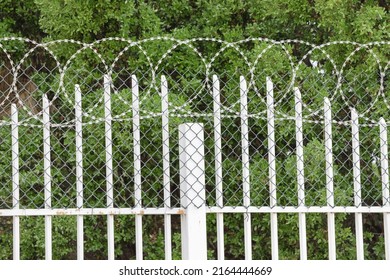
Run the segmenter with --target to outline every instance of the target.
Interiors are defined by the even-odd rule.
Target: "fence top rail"
[[[186,209],[181,207],[163,208],[157,208],[149,207],[147,208],[83,208],[79,209],[75,208],[63,209],[64,208],[54,209],[2,209],[0,212],[0,217],[15,216],[65,216],[88,215],[183,215],[186,213]],[[264,206],[259,207],[253,206],[248,207],[240,206],[225,206],[221,207],[215,206],[206,206],[206,213],[290,213],[364,213],[390,213],[390,207],[384,206],[337,206],[333,207],[325,206],[301,206],[297,207],[293,206],[276,206],[272,207]]]

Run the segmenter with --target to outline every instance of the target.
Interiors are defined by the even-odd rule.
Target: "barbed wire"
[[[389,68],[390,61],[382,61],[372,47],[386,47],[390,46],[390,41],[380,41],[364,43],[359,43],[351,41],[335,41],[317,45],[301,40],[274,40],[266,38],[249,38],[233,42],[229,42],[215,38],[202,38],[180,39],[163,36],[158,36],[137,41],[116,37],[105,38],[89,43],[68,39],[57,40],[40,43],[27,38],[13,37],[0,38],[0,48],[10,62],[13,81],[9,91],[14,91],[19,105],[31,117],[20,121],[19,125],[32,126],[41,126],[36,124],[30,123],[30,119],[41,121],[42,111],[34,115],[19,96],[17,82],[23,66],[38,48],[42,48],[55,62],[59,77],[59,84],[49,105],[50,107],[61,94],[72,108],[74,104],[65,85],[65,77],[73,62],[86,51],[92,51],[108,75],[112,76],[115,68],[122,57],[132,48],[136,48],[145,56],[151,76],[149,86],[140,101],[140,106],[150,96],[152,91],[156,91],[161,96],[157,83],[157,75],[170,55],[182,46],[193,52],[199,59],[204,69],[204,81],[192,97],[182,104],[178,106],[170,102],[170,114],[185,117],[201,116],[197,112],[188,111],[191,103],[202,94],[211,94],[210,77],[213,69],[213,65],[222,54],[228,50],[237,51],[237,57],[242,58],[249,71],[243,76],[249,76],[248,91],[253,91],[262,103],[266,105],[264,97],[260,94],[260,90],[256,84],[256,69],[259,63],[269,51],[279,46],[285,54],[291,68],[291,77],[283,94],[274,104],[276,120],[288,120],[294,117],[278,109],[281,103],[288,99],[288,95],[293,93],[293,87],[297,86],[297,75],[302,65],[315,51],[320,51],[332,67],[333,75],[337,80],[334,91],[329,93],[329,98],[331,102],[340,97],[347,108],[353,108],[342,88],[343,82],[343,75],[347,66],[359,51],[365,51],[373,57],[379,72],[379,87],[374,99],[363,112],[359,112],[359,116],[364,122],[361,126],[376,126],[378,121],[369,117],[368,115],[381,98],[390,111],[390,103],[385,93],[385,83],[386,73]],[[106,42],[122,42],[127,45],[113,58],[111,65],[99,51],[98,46]],[[346,45],[354,47],[339,68],[334,60],[325,48],[336,45]],[[7,42],[21,42],[34,45],[27,50],[19,62],[14,61],[4,45]],[[172,42],[172,46],[162,54],[155,64],[148,52],[143,45],[153,42]],[[62,64],[51,47],[64,44],[73,44],[81,47]],[[303,101],[303,108],[309,112],[304,115],[304,121],[308,123],[323,123],[322,106],[313,109]],[[254,61],[246,55],[240,45],[255,42],[259,42],[268,44],[255,57]],[[93,112],[104,102],[102,94],[95,104],[83,112],[83,116],[91,119],[86,124],[102,123],[106,118],[93,116]],[[194,44],[200,42],[216,43],[221,45],[215,54],[208,59]],[[235,109],[241,100],[236,101],[228,106],[220,103],[222,117],[238,117],[242,114]],[[301,44],[311,48],[295,63],[296,58],[287,49],[287,44]],[[119,100],[128,107],[127,111],[112,116],[112,120],[119,121],[127,119],[126,115],[132,111],[130,102],[118,95]],[[141,108],[141,118],[160,117],[161,113],[152,112]],[[248,114],[248,118],[261,119],[266,119],[266,109],[260,112]],[[50,124],[54,127],[74,126],[74,119],[58,124]],[[349,125],[350,121],[332,120],[336,125]],[[10,121],[2,120],[0,125],[9,125]],[[112,85],[115,95],[119,91]],[[8,100],[4,99],[0,105],[0,108]],[[211,113],[202,115],[209,118]],[[312,116],[321,120],[311,120]]]

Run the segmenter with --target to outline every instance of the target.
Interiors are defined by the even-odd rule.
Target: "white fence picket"
[[[324,130],[325,146],[325,159],[326,167],[325,166],[326,179],[327,206],[334,207],[334,188],[333,184],[334,180],[333,165],[332,135],[332,121],[331,104],[328,98],[325,98],[324,103],[324,122],[325,126]],[[328,240],[329,260],[336,260],[336,247],[335,224],[335,214],[332,212],[328,212],[327,216],[328,230]]]
[[[75,131],[76,153],[76,190],[77,194],[76,203],[78,209],[81,209],[83,206],[83,150],[82,121],[82,95],[81,90],[79,85],[75,85]],[[84,260],[84,221],[83,215],[77,215],[77,260]]]
[[[106,172],[106,186],[107,208],[114,208],[113,182],[113,166],[112,159],[113,161],[112,142],[112,122],[111,99],[111,79],[108,75],[104,75],[104,97],[105,119],[105,148],[106,154],[105,158]],[[111,260],[115,259],[114,252],[114,216],[108,213],[107,218],[107,231],[108,253],[108,259]]]
[[[43,96],[43,145],[44,153],[43,151],[44,159],[43,157],[44,165],[44,189],[45,209],[51,209],[51,197],[52,193],[51,186],[52,181],[51,174],[51,153],[50,132],[51,128],[50,119],[49,101],[47,96],[45,93]],[[52,216],[48,215],[45,218],[45,260],[52,260]]]
[[[297,174],[298,196],[298,206],[305,206],[305,195],[304,176],[304,172],[303,143],[303,127],[302,104],[302,100],[300,91],[298,88],[294,88],[295,102],[295,115],[296,137],[296,146]],[[298,220],[299,218],[299,228],[300,250],[300,260],[307,260],[307,251],[306,228],[306,213],[299,213]]]
[[[274,102],[274,95],[273,91],[274,87],[271,79],[268,76],[266,79],[267,103],[267,117],[268,150],[269,177],[270,208],[274,208],[277,204],[277,196],[276,173],[276,154],[275,150],[276,146],[275,139],[275,125]],[[271,231],[271,252],[273,260],[279,260],[278,237],[278,226],[277,213],[270,213]]]
[[[215,167],[215,175],[216,197],[216,203],[217,207],[223,207],[223,191],[222,162],[222,143],[221,120],[221,114],[220,91],[220,85],[218,77],[215,75],[213,75],[213,101],[214,123],[214,135]],[[223,213],[216,214],[217,224],[217,248],[218,260],[224,260],[224,224]]]
[[[250,184],[249,153],[249,137],[248,114],[248,92],[246,80],[243,76],[240,76],[240,104],[241,132],[242,163],[243,189],[243,203],[244,207],[250,207]],[[245,260],[252,260],[252,241],[251,214],[247,212],[244,216],[244,233],[245,255]]]
[[[133,119],[133,135],[134,157],[134,178],[135,208],[142,208],[141,175],[141,151],[140,128],[140,119],[139,96],[139,90],[138,81],[135,75],[132,75],[132,97]],[[136,259],[139,260],[143,259],[142,229],[142,215],[136,215],[135,219],[136,239]]]
[[[390,208],[390,192],[389,175],[388,152],[388,148],[387,125],[385,121],[382,117],[379,122],[380,138],[381,169],[382,185],[383,207],[387,207]],[[386,260],[390,260],[390,213],[383,213],[384,225],[385,252]]]
[[[361,179],[360,156],[360,150],[359,129],[358,114],[355,109],[351,108],[351,119],[352,141],[353,170],[354,182],[353,180],[354,190],[354,203],[356,207],[360,207],[362,205],[361,186]],[[359,213],[355,213],[356,242],[357,258],[359,260],[363,260],[364,258],[363,228],[362,213],[357,212]]]
[[[169,118],[169,107],[168,88],[168,84],[166,78],[162,74],[161,79],[161,89],[162,111],[162,130],[163,152],[162,156],[163,158],[163,174],[164,196],[164,205],[166,209],[171,208],[171,203],[170,180],[171,179],[170,172],[170,157]],[[172,258],[171,219],[171,215],[166,214],[168,215],[164,215],[164,221],[165,259],[170,261]]]
[[[13,209],[19,209],[20,189],[19,166],[19,133],[18,114],[18,110],[16,104],[11,104],[11,127],[12,159],[12,191],[13,205]],[[20,220],[19,216],[13,216],[13,260],[20,260]]]

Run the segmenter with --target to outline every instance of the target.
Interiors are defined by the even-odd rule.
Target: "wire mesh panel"
[[[138,41],[119,38],[108,38],[88,44],[71,40],[64,40],[40,43],[20,38],[0,38],[0,76],[1,80],[0,115],[0,199],[1,217],[32,216],[1,222],[0,230],[4,235],[1,258],[19,257],[24,258],[89,258],[180,258],[180,222],[171,214],[184,214],[188,205],[182,205],[181,177],[179,147],[179,125],[185,123],[201,123],[204,135],[204,185],[208,218],[208,240],[209,258],[229,259],[364,258],[389,258],[389,198],[387,129],[390,109],[388,82],[389,62],[389,42],[375,42],[364,44],[349,42],[333,42],[318,46],[296,40],[281,41],[253,38],[233,43],[211,38],[197,38],[188,40],[161,37]],[[19,224],[32,234],[35,227],[45,227],[44,250],[37,252],[19,234]],[[68,240],[77,241],[72,250],[54,251],[65,244],[53,238],[65,228]],[[77,224],[72,216],[56,219],[55,215],[77,215]],[[162,248],[157,255],[149,251],[157,245]],[[44,223],[36,217],[45,215]]]

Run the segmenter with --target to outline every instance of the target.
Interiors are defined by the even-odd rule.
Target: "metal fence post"
[[[186,123],[179,125],[179,143],[180,165],[180,177],[181,205],[186,209],[186,213],[181,216],[182,250],[182,259],[187,260],[207,260],[206,216],[205,193],[205,174],[204,151],[204,140],[203,125],[198,123]]]

